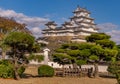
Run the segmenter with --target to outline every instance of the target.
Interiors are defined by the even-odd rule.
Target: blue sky
[[[112,36],[112,40],[117,41],[115,42],[120,43],[120,38],[119,40],[120,32],[120,10],[120,0],[0,0],[0,16],[9,17],[14,17],[18,22],[22,22],[28,24],[28,26],[33,32],[36,36],[39,36],[42,28],[43,28],[45,23],[50,20],[54,20],[55,21],[59,24],[61,24],[65,21],[69,19],[69,17],[73,16],[72,11],[74,11],[78,5],[82,7],[84,7],[91,12],[91,17],[94,18],[95,18],[95,22],[101,29],[101,31],[103,31],[111,35]]]

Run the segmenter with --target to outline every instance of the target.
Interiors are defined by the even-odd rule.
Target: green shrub
[[[26,67],[22,66],[18,69],[18,73],[20,77],[22,77],[24,70],[25,72],[25,68]]]
[[[10,61],[6,60],[2,60],[1,62],[0,60],[0,77],[3,78],[14,78],[15,75],[14,72],[12,64],[11,65]]]
[[[85,60],[77,60],[76,62],[78,66],[80,66],[86,64],[88,62]]]
[[[13,65],[12,64],[9,60],[3,60],[1,61],[0,62],[0,77],[3,78],[15,78],[15,74]],[[21,66],[23,67],[21,67],[18,69],[18,73],[20,76],[20,78],[25,70],[25,67]]]
[[[7,60],[0,60],[0,66],[2,64],[7,66],[8,65],[12,65],[11,61]]]
[[[38,62],[40,62],[44,60],[44,56],[42,55],[37,55],[31,54],[28,59],[31,60],[36,60],[34,61],[38,60]]]
[[[51,67],[47,65],[43,65],[39,67],[38,68],[38,75],[41,77],[50,77],[54,76],[54,69]]]
[[[108,70],[107,68],[108,72],[109,72],[115,75],[115,76],[117,80],[118,84],[120,84],[120,62],[114,62],[116,63],[112,63],[108,66]]]

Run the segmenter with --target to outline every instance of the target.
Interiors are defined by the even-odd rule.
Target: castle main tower
[[[98,28],[96,28],[96,24],[94,23],[94,19],[90,17],[90,15],[91,13],[87,10],[85,8],[81,8],[79,5],[76,9],[76,10],[73,11],[73,15],[74,16],[70,17],[70,20],[66,22],[63,23],[62,26],[58,27],[56,23],[53,21],[51,21],[45,24],[46,26],[46,27],[42,32],[44,38],[54,37],[58,39],[59,37],[62,38],[66,37],[70,37],[69,41],[70,40],[71,41],[86,42],[85,37],[91,35],[93,33],[98,33]]]

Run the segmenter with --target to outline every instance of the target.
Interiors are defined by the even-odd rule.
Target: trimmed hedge
[[[41,65],[43,66],[38,67],[38,75],[41,77],[50,77],[54,76],[54,70],[51,66],[45,65]]]

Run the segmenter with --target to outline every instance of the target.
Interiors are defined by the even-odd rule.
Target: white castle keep
[[[46,27],[42,32],[44,38],[47,37],[45,38],[50,37],[61,37],[68,36],[72,37],[71,41],[86,42],[85,37],[91,35],[93,33],[98,33],[98,28],[96,28],[96,24],[94,23],[94,19],[90,17],[90,12],[84,8],[82,8],[78,6],[77,9],[72,13],[74,14],[73,17],[70,18],[70,21],[66,22],[63,23],[61,27],[57,27],[57,24],[53,21],[51,21],[45,24],[46,26]]]

